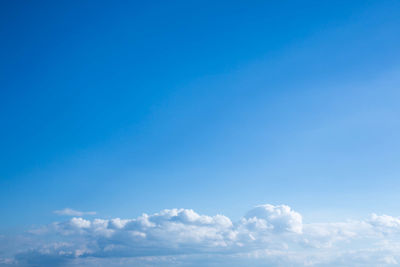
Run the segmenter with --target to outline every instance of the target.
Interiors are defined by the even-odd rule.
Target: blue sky
[[[259,204],[287,205],[302,214],[304,223],[329,222],[364,218],[372,213],[400,216],[399,175],[400,87],[400,3],[396,1],[194,1],[46,1],[24,2],[6,1],[0,7],[0,123],[0,214],[0,233],[19,232],[34,226],[51,224],[64,218],[53,212],[68,208],[77,211],[76,216],[94,216],[79,211],[93,211],[101,218],[135,218],[144,213],[153,214],[167,208],[192,209],[201,214],[223,214],[235,221]]]

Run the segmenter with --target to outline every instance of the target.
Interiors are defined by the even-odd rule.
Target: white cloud
[[[374,226],[379,229],[384,233],[399,232],[400,230],[400,218],[395,218],[391,216],[385,215],[377,216],[379,215],[374,214],[373,213],[369,222]]]
[[[57,210],[53,212],[58,215],[69,216],[77,216],[79,217],[87,215],[94,215],[97,213],[92,211],[90,212],[84,212],[76,210],[70,209],[71,208],[66,208],[62,210]]]
[[[285,232],[285,231],[297,233],[302,233],[302,216],[298,213],[294,211],[288,206],[284,205],[274,206],[269,204],[265,204],[256,207],[248,212],[245,217],[248,220],[254,219],[260,220],[264,220],[274,231],[279,232]]]
[[[238,222],[232,222],[228,217],[221,215],[210,216],[201,215],[190,209],[169,209],[150,215],[144,214],[134,219],[94,219],[90,220],[76,217],[64,222],[53,223],[36,231],[31,231],[29,236],[30,244],[28,249],[4,260],[0,258],[0,266],[55,266],[59,265],[82,266],[198,266],[361,266],[387,266],[396,265],[400,260],[400,219],[391,216],[374,214],[367,220],[324,223],[312,223],[304,224],[299,213],[284,205],[275,206],[266,204],[258,206],[248,212]]]

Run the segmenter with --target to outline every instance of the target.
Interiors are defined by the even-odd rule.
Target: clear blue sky
[[[52,222],[57,217],[53,212],[67,207],[79,210],[96,211],[102,217],[135,217],[144,212],[152,213],[165,208],[191,208],[201,213],[212,214],[221,213],[238,219],[244,211],[260,203],[287,204],[315,221],[362,216],[377,211],[400,215],[400,138],[400,1],[388,1],[153,1],[46,1],[2,1],[0,11],[0,199],[0,231]]]

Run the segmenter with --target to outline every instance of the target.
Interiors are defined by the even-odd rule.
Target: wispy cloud
[[[267,204],[255,207],[239,220],[235,222],[223,215],[201,215],[190,209],[169,209],[150,215],[144,214],[134,219],[94,219],[90,220],[79,217],[74,217],[67,221],[54,223],[43,227],[46,231],[31,232],[29,237],[31,241],[30,249],[16,254],[7,260],[15,266],[55,266],[60,265],[83,266],[188,266],[322,266],[389,266],[397,264],[400,260],[400,219],[386,215],[373,215],[365,220],[322,223],[303,223],[302,215],[285,205],[276,206]]]
[[[87,215],[94,215],[97,213],[93,211],[85,212],[80,211],[68,208],[66,208],[62,210],[57,210],[53,212],[58,215],[69,216],[77,216],[79,217]]]

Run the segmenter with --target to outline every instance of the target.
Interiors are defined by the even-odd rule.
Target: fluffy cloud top
[[[276,232],[292,232],[302,234],[302,216],[298,213],[294,211],[288,206],[285,205],[275,206],[269,204],[265,204],[256,207],[248,212],[245,217],[248,220],[262,220],[270,225],[271,228]]]
[[[303,224],[301,215],[286,205],[275,206],[266,204],[255,207],[236,223],[223,215],[211,216],[201,215],[190,209],[169,209],[150,215],[144,214],[134,219],[96,219],[90,220],[79,217],[74,217],[67,221],[54,223],[32,232],[24,238],[29,241],[29,249],[21,250],[8,257],[0,258],[0,266],[133,266],[188,266],[202,266],[206,265],[225,266],[304,266],[308,265],[321,266],[388,266],[398,264],[400,252],[400,219],[385,215],[380,216],[374,214],[367,220],[329,223]]]

